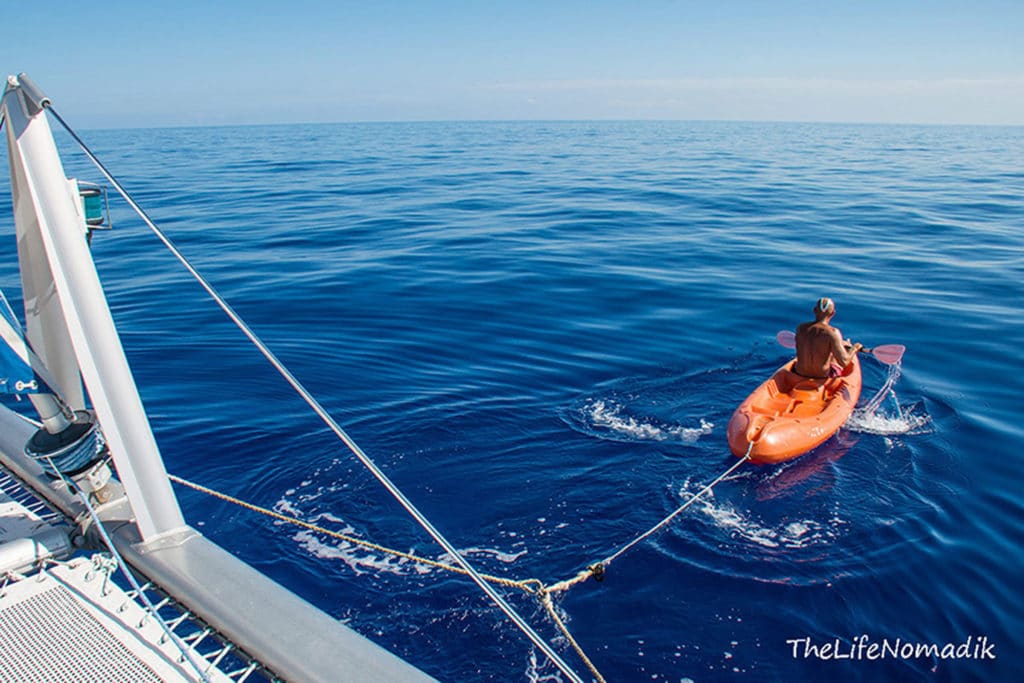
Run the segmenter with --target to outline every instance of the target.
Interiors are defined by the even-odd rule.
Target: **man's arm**
[[[843,368],[846,368],[856,354],[863,346],[859,343],[855,344],[848,350],[844,341],[841,333],[838,329],[832,328],[832,353],[835,359],[841,364]]]

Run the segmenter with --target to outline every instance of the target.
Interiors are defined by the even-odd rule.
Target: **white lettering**
[[[791,647],[792,658],[813,658],[821,660],[867,660],[872,661],[889,658],[900,659],[996,659],[994,643],[990,643],[987,636],[970,636],[962,643],[947,642],[942,644],[906,642],[898,638],[893,641],[885,637],[879,642],[872,641],[869,635],[863,634],[854,638],[847,644],[840,638],[820,643],[813,642],[811,637],[805,637],[786,639],[785,643]]]
[[[798,644],[802,642],[809,645],[810,639],[809,637],[804,637],[806,638],[794,639],[784,641],[788,644],[792,644],[792,656],[794,659],[798,657],[797,652]],[[805,658],[807,656],[805,653]]]

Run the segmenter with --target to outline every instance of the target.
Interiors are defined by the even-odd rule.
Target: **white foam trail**
[[[714,425],[701,418],[700,427],[691,427],[658,425],[639,420],[632,416],[621,415],[622,406],[597,399],[588,402],[586,408],[587,416],[593,426],[601,427],[636,440],[666,441],[676,439],[685,443],[694,443],[702,436],[711,433]]]
[[[856,411],[851,416],[845,426],[852,431],[887,436],[920,434],[929,432],[928,426],[931,422],[931,417],[927,415],[916,415],[912,413],[891,416],[880,413],[869,413],[862,411]]]
[[[931,422],[931,418],[928,414],[916,415],[912,407],[908,412],[900,404],[894,388],[901,374],[900,363],[890,365],[886,381],[874,396],[861,408],[853,412],[845,426],[852,431],[886,436],[928,433],[927,427]],[[889,415],[881,411],[881,407],[886,399],[891,399],[896,415]]]
[[[727,503],[716,503],[713,490],[710,495],[700,500],[700,509],[715,526],[729,533],[732,537],[771,549],[784,548],[801,548],[827,541],[835,537],[834,529],[815,520],[805,520],[784,522],[775,527],[766,526],[761,522],[748,516]],[[701,488],[697,485],[691,486],[688,480],[680,490],[680,497],[688,498]],[[835,516],[828,524],[836,525],[845,523]]]
[[[500,562],[507,564],[511,564],[529,552],[525,549],[515,553],[509,553],[500,551],[496,549],[473,547],[475,548],[460,549],[459,552],[464,555],[490,556]],[[446,552],[438,558],[440,562],[453,563],[454,559],[450,557]]]
[[[901,364],[897,362],[889,366],[886,380],[873,397],[862,407],[854,411],[844,426],[851,431],[887,436],[928,433],[927,427],[931,422],[931,417],[926,414],[921,415],[915,414],[914,409],[906,410],[900,404],[894,388],[901,375]],[[895,415],[886,414],[881,408],[886,399],[890,399],[895,411]]]
[[[369,551],[346,541],[340,541],[335,544],[323,542],[311,531],[302,531],[292,536],[310,556],[325,559],[338,559],[348,565],[356,574],[377,573],[387,573],[399,576],[407,576],[413,574],[426,574],[432,571],[430,567],[402,558],[385,555],[375,555]],[[350,534],[350,527],[343,531]]]
[[[590,404],[590,417],[594,425],[607,428],[613,431],[628,435],[640,439],[664,440],[664,436],[661,430],[655,426],[639,422],[636,418],[630,417],[623,418],[620,414],[620,406],[607,406],[603,400],[597,400]]]
[[[313,530],[301,530],[292,537],[310,555],[318,558],[341,560],[357,574],[376,573],[386,573],[398,576],[421,575],[433,572],[433,568],[414,561],[374,551],[344,540],[322,540]],[[504,564],[512,564],[527,553],[526,549],[516,552],[505,552],[497,549],[472,547],[458,550],[463,556],[486,556]],[[359,537],[356,529],[328,511],[314,516],[309,521],[314,524],[329,522],[332,529],[353,538]],[[282,499],[275,506],[276,511],[300,518],[301,514],[287,499]],[[432,559],[441,563],[454,564],[454,560],[446,552]]]
[[[528,683],[562,683],[563,680],[557,671],[549,673],[542,670],[550,668],[546,660],[538,662],[535,648],[531,648],[529,655],[528,664],[525,673],[526,679]]]

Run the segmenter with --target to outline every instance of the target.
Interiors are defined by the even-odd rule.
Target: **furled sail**
[[[11,186],[25,310],[25,334],[28,344],[48,371],[54,391],[73,410],[85,409],[86,403],[79,367],[55,279],[60,275],[53,270],[46,244],[46,226],[62,223],[67,215],[76,219],[81,210],[76,184],[63,177],[63,171],[54,151],[48,155],[32,137],[25,134],[30,122],[37,121],[45,127],[45,138],[49,138],[49,129],[37,103],[41,99],[22,95],[23,84],[9,82],[0,106],[4,118],[11,174]],[[43,169],[61,179],[53,183],[45,183],[35,176],[28,161],[33,155],[49,161]]]
[[[53,379],[50,385],[62,401],[43,407],[52,419],[39,412],[47,432],[52,436],[79,423],[62,428],[60,410],[67,407],[75,418],[87,409],[85,391],[87,387],[91,410],[102,429],[105,442],[135,514],[138,530],[144,541],[184,529],[184,522],[127,362],[87,242],[88,229],[77,182],[66,177],[45,112],[52,103],[24,74],[9,78],[0,105],[6,133],[25,314],[26,340]],[[40,410],[39,396],[32,396],[33,404]]]

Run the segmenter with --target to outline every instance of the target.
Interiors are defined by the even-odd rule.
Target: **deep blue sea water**
[[[807,318],[817,296],[833,296],[844,335],[868,344],[905,343],[901,375],[876,411],[859,410],[837,437],[801,459],[776,467],[745,466],[662,532],[615,561],[603,583],[587,581],[558,598],[572,632],[609,681],[1018,680],[1024,666],[1022,451],[1020,351],[1024,344],[1024,128],[722,123],[561,122],[376,124],[92,131],[82,135],[173,240],[426,515],[484,571],[516,578],[565,579],[649,529],[734,462],[724,438],[727,418],[748,392],[788,357],[773,336]],[[115,201],[113,232],[96,234],[92,248],[169,472],[257,503],[431,558],[442,554],[293,394],[122,202]],[[187,489],[178,490],[187,519],[211,538],[357,630],[445,681],[561,680],[470,582],[290,528]],[[941,645],[986,637],[996,660],[821,660],[786,640],[854,644],[861,638]],[[531,598],[513,591],[507,596],[581,673],[587,673]],[[13,230],[4,218],[0,287],[18,302]],[[84,180],[102,180],[62,136],[67,170]],[[866,358],[864,403],[886,383],[887,367]],[[5,190],[0,215],[11,216]]]

